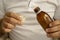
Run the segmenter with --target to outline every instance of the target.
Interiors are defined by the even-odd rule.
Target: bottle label
[[[41,10],[36,13],[38,14],[43,10]]]

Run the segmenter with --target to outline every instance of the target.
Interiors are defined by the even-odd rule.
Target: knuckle
[[[8,19],[11,21],[14,19],[12,18]]]
[[[2,20],[7,21],[11,20],[9,18],[9,17],[4,16],[6,17]]]
[[[10,25],[6,22],[3,23],[3,24],[5,28],[9,26]]]
[[[51,32],[54,30],[51,28],[49,28],[48,31]]]
[[[9,28],[12,28],[10,29],[14,28],[14,25],[10,25]]]
[[[5,26],[7,25],[5,21],[3,21],[2,25]]]
[[[12,24],[8,23],[7,23],[5,27],[6,27],[10,29],[14,27]]]
[[[5,28],[11,28],[11,24],[6,22],[3,23],[3,24]]]
[[[11,15],[9,16],[12,16],[16,13],[13,12],[8,13]]]
[[[54,32],[52,31],[55,29],[51,28],[49,30],[50,32]]]
[[[14,13],[10,12],[10,16],[14,15],[12,14]]]
[[[13,18],[9,18],[9,22],[13,22],[14,21]]]
[[[9,16],[11,15],[11,12],[6,12],[6,15]]]
[[[7,22],[6,27],[9,27],[9,24]]]

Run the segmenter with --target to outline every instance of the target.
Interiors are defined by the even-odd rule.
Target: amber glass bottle
[[[39,7],[36,7],[34,10],[34,11],[37,15],[37,19],[39,23],[44,29],[45,30],[47,28],[49,28],[49,24],[53,21],[51,18],[46,12],[42,11],[41,11]]]

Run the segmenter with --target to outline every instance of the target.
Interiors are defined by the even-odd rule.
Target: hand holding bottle
[[[51,22],[49,26],[52,28],[47,28],[46,31],[49,37],[58,38],[60,38],[60,20],[56,20],[52,22]]]
[[[46,30],[48,36],[52,38],[60,38],[60,20],[55,20],[53,21],[49,15],[45,12],[44,11],[40,11],[40,8],[38,7],[37,6],[34,10],[36,14],[37,12],[37,17],[38,23],[42,26],[44,30]]]

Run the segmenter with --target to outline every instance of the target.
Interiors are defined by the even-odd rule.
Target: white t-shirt
[[[42,10],[48,13],[51,17],[52,18],[53,18],[56,7],[60,4],[60,1],[58,0],[0,0],[0,18],[2,18],[6,10],[7,11],[13,11],[19,14],[20,14],[25,17],[25,20],[22,26],[18,26],[18,24],[14,30],[13,28],[13,30],[10,34],[10,38],[13,40],[52,40],[52,39],[47,37],[45,32],[41,26],[39,24],[36,19],[36,15],[33,10],[33,6],[37,6],[36,5],[40,7],[41,9]]]

